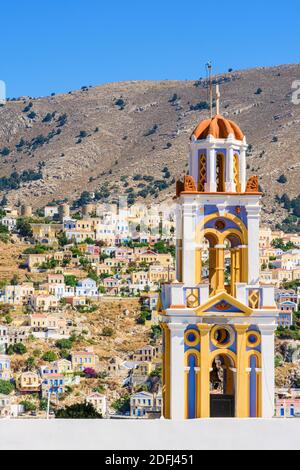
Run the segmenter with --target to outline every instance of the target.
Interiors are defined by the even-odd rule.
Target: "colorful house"
[[[48,374],[43,374],[42,381],[42,396],[44,397],[48,395],[49,393],[58,395],[63,393],[65,392],[66,380],[64,374],[54,373],[50,373]]]

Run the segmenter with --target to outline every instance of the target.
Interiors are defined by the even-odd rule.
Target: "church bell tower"
[[[239,418],[258,417],[271,418],[274,414],[274,334],[277,324],[277,314],[274,296],[274,287],[260,284],[259,246],[260,194],[257,176],[253,176],[246,181],[246,138],[237,124],[218,114],[198,124],[191,136],[189,156],[189,176],[185,176],[183,181],[177,183],[176,259],[177,281],[163,285],[160,302],[161,324],[163,328],[164,353],[163,360],[163,385],[164,417],[168,419],[191,419],[215,417],[235,417]]]

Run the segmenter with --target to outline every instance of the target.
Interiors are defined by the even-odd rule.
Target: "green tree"
[[[75,287],[76,287],[77,283],[77,279],[76,276],[72,275],[66,275],[64,276],[65,284],[66,286]]]
[[[47,352],[43,354],[42,359],[47,362],[52,362],[56,360],[57,360],[57,356],[55,352],[51,351],[47,351]]]
[[[94,407],[90,404],[84,403],[80,403],[69,406],[64,407],[66,408],[61,409],[56,412],[56,419],[101,419],[102,415],[96,411]]]
[[[26,359],[25,364],[27,369],[30,370],[35,366],[35,357],[31,356]]]
[[[37,407],[32,401],[28,400],[25,400],[20,402],[20,404],[24,407],[24,411],[27,412],[32,412],[36,411]]]
[[[27,350],[26,346],[22,343],[18,343],[14,345],[10,345],[7,351],[9,355],[16,354],[20,355],[24,355],[27,351]]]
[[[64,232],[60,234],[57,237],[58,241],[60,246],[64,246],[68,244],[68,238],[67,238],[65,233]]]
[[[17,221],[16,228],[19,234],[23,237],[32,237],[33,234],[32,229],[30,224],[27,219],[22,218],[18,218]]]
[[[114,409],[119,413],[124,414],[130,411],[130,396],[128,395],[123,395],[125,396],[121,397],[114,402],[113,401],[112,408]]]
[[[108,337],[112,337],[114,334],[114,329],[110,327],[104,327],[102,331],[102,336]]]
[[[0,380],[0,394],[7,395],[9,395],[14,390],[14,386],[11,382],[3,380]]]
[[[10,153],[10,149],[8,147],[4,147],[0,152],[1,155],[4,156],[8,156]]]
[[[71,349],[73,344],[73,343],[71,339],[61,339],[57,341],[56,341],[55,345],[57,345],[55,346],[61,350],[64,350]]]
[[[283,173],[277,180],[279,183],[284,184],[287,182],[287,178]]]

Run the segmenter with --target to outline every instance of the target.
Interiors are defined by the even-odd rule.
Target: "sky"
[[[32,96],[44,96],[54,93],[67,92],[85,86],[128,80],[195,79],[205,76],[205,63],[212,60],[215,73],[225,72],[230,68],[235,70],[259,66],[270,66],[279,64],[300,62],[300,30],[299,26],[300,0],[287,0],[283,2],[265,0],[246,2],[234,0],[228,1],[153,0],[149,1],[123,0],[11,0],[0,3],[0,80],[6,81],[7,97]]]

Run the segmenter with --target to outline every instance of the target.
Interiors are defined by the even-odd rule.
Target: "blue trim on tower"
[[[190,367],[190,369],[188,373],[188,418],[191,419],[195,419],[196,417],[196,374],[195,367],[197,366],[196,357],[195,355],[191,354],[189,357],[188,363],[188,367]]]
[[[255,369],[257,368],[257,357],[255,356],[251,356],[250,359],[250,366],[251,370],[250,375],[250,417],[257,417],[257,374]]]

